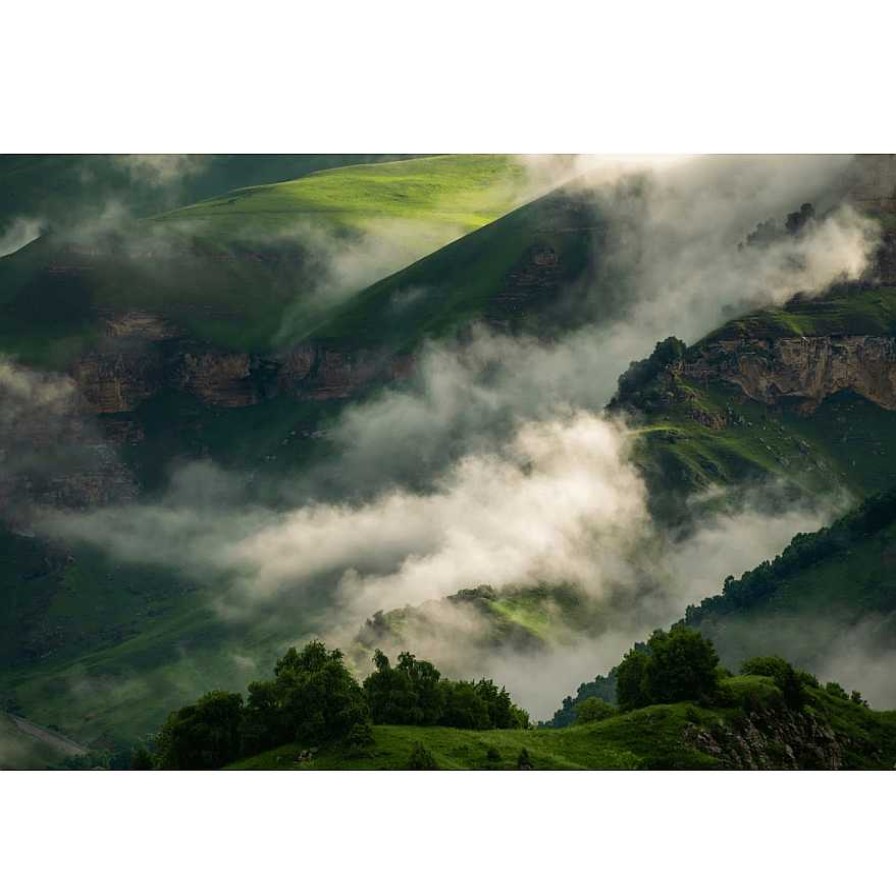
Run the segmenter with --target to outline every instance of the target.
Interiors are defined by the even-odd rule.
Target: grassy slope
[[[0,770],[39,769],[51,767],[57,764],[65,758],[65,753],[44,742],[21,731],[7,714],[0,712]]]
[[[523,166],[508,155],[444,155],[397,162],[347,166],[314,173],[296,180],[248,187],[158,216],[157,221],[203,221],[210,225],[207,233],[223,239],[240,230],[245,217],[261,227],[276,228],[281,217],[314,216],[345,227],[368,228],[372,219],[387,218],[450,224],[464,230],[473,230],[486,224],[505,213],[523,185],[525,176]]]
[[[134,214],[141,215],[162,212],[173,204],[194,203],[247,185],[294,179],[315,171],[332,167],[392,160],[403,157],[392,155],[332,155],[294,154],[212,155],[181,157],[149,157],[149,163],[135,163],[131,157],[92,155],[10,155],[0,155],[0,230],[4,222],[22,218],[41,221],[55,226],[101,213],[106,204],[124,198]],[[172,177],[154,176],[153,163],[163,170],[167,162]]]
[[[687,491],[714,484],[731,485],[750,478],[769,475],[793,481],[810,493],[842,487],[860,497],[896,485],[896,468],[889,459],[896,455],[896,415],[851,392],[828,397],[815,412],[807,416],[786,405],[772,408],[747,398],[737,387],[721,382],[703,384],[679,378],[678,385],[691,404],[709,417],[728,421],[719,428],[698,422],[682,402],[648,414],[638,458],[651,479]],[[700,341],[694,351],[714,342],[743,338],[839,335],[896,335],[896,288],[869,288],[836,292],[824,300],[791,303],[783,308],[761,311],[735,320]]]
[[[559,190],[532,202],[362,291],[312,333],[317,338],[363,345],[384,343],[398,349],[411,349],[424,338],[452,335],[479,315],[517,325],[547,309],[553,317],[559,316],[558,300],[573,290],[592,268],[593,255],[603,227],[593,204],[581,201],[573,190]],[[556,265],[540,268],[533,263],[534,251],[549,250],[556,254]],[[617,311],[607,299],[601,311],[607,318]],[[563,323],[541,313],[542,325]],[[522,282],[513,275],[523,271]]]
[[[781,693],[770,679],[743,676],[723,681],[720,706],[703,707],[688,703],[653,706],[594,723],[558,729],[469,731],[455,729],[402,726],[375,726],[373,744],[362,754],[337,748],[321,749],[311,760],[299,761],[302,745],[287,745],[230,766],[238,770],[405,770],[414,744],[419,742],[431,752],[441,770],[515,770],[520,750],[526,749],[536,770],[624,769],[711,769],[721,767],[718,759],[688,745],[685,736],[686,729],[712,731],[722,726],[729,727],[744,717],[744,706],[767,707],[780,703]],[[877,713],[812,688],[810,712],[827,722],[842,741],[850,743],[844,754],[847,768],[891,768],[896,757],[896,713]],[[497,751],[498,758],[488,757],[489,750]]]
[[[326,319],[344,295],[397,269],[507,212],[524,195],[524,167],[509,156],[436,156],[419,159],[331,169],[291,181],[251,187],[141,221],[126,221],[99,238],[76,232],[74,241],[53,237],[39,240],[0,262],[0,349],[31,363],[60,367],[91,345],[99,333],[99,318],[110,311],[136,308],[163,314],[195,337],[233,349],[269,350],[273,340],[292,338],[292,328],[283,326],[295,317],[303,327]],[[331,271],[321,257],[335,248],[348,254]],[[354,279],[338,281],[347,269],[355,270]]]
[[[735,667],[748,657],[763,653],[783,656],[797,666],[816,672],[820,658],[839,643],[847,631],[864,620],[877,620],[875,635],[881,644],[896,645],[896,564],[894,560],[896,522],[851,544],[846,551],[825,557],[807,568],[790,573],[769,592],[754,602],[733,609],[718,598],[707,598],[692,622],[714,642],[724,662]],[[862,681],[843,683],[861,690]]]
[[[867,286],[836,287],[823,297],[804,300],[793,300],[784,306],[759,311],[729,322],[703,339],[700,343],[737,338],[769,338],[793,336],[854,335],[888,335],[896,332],[896,288]]]

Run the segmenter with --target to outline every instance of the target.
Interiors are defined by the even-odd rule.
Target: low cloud
[[[293,626],[343,634],[377,610],[416,606],[485,582],[493,586],[570,585],[605,613],[603,634],[583,639],[570,630],[566,645],[536,656],[530,651],[476,651],[444,641],[441,653],[453,674],[492,674],[537,715],[554,709],[563,690],[608,668],[631,641],[677,618],[686,604],[718,591],[726,574],[737,574],[782,549],[796,531],[818,528],[830,508],[771,508],[755,499],[702,514],[689,534],[660,533],[649,519],[646,490],[629,456],[632,436],[600,413],[623,370],[670,333],[691,341],[738,312],[785,300],[795,292],[817,293],[842,277],[859,277],[873,255],[876,227],[849,208],[837,206],[837,189],[851,160],[828,157],[796,167],[784,160],[694,160],[658,173],[597,184],[594,195],[608,216],[609,238],[587,300],[599,307],[608,288],[624,293],[625,319],[597,318],[554,340],[513,338],[480,329],[462,343],[430,345],[419,354],[415,380],[345,412],[328,433],[334,457],[284,488],[285,511],[251,502],[234,480],[206,464],[182,469],[165,500],[44,516],[40,529],[57,537],[96,544],[123,560],[161,563],[219,587],[221,612],[231,616],[290,614]],[[395,232],[385,240],[339,249],[321,265],[334,267],[327,289],[355,289],[376,265],[398,264]],[[820,220],[795,240],[739,250],[738,245],[760,220],[784,216],[805,201],[817,202]],[[458,630],[478,624],[462,609],[444,607]],[[397,301],[423,301],[425,296],[403,295]]]
[[[131,478],[114,451],[103,439],[94,422],[81,408],[74,383],[68,376],[32,371],[0,356],[0,518],[18,526],[27,526],[36,509],[44,505],[77,507],[125,498],[134,494]]]
[[[58,536],[95,542],[122,558],[170,564],[199,577],[224,576],[232,582],[231,600],[251,606],[289,599],[284,592],[335,574],[335,612],[359,621],[377,609],[417,604],[485,580],[497,585],[544,581],[571,581],[590,593],[600,593],[608,577],[618,574],[607,561],[646,519],[644,489],[634,469],[627,463],[627,441],[619,426],[589,415],[575,415],[569,419],[522,426],[501,453],[468,455],[423,494],[393,488],[360,505],[319,503],[284,512],[241,507],[230,512],[197,500],[195,478],[216,475],[197,471],[181,474],[191,485],[162,504],[108,508],[86,514],[53,516],[45,520],[42,528]]]
[[[0,236],[0,258],[13,254],[41,236],[44,230],[44,223],[40,220],[32,218],[17,218],[9,224]]]
[[[896,652],[893,648],[893,617],[875,615],[851,626],[840,627],[832,636],[830,648],[815,662],[813,670],[822,681],[837,681],[848,691],[858,690],[873,708],[892,709],[896,706],[896,678],[893,673],[896,668]]]

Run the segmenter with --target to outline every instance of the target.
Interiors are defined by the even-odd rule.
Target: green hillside
[[[0,155],[0,230],[17,219],[36,220],[51,228],[68,227],[100,214],[112,203],[121,202],[136,216],[165,212],[174,205],[197,202],[244,186],[294,179],[312,172],[335,167],[401,159],[407,156],[385,155],[328,155],[298,154],[113,156],[109,155],[20,155]]]
[[[767,652],[775,653],[804,668],[818,672],[828,656],[849,632],[870,619],[874,622],[864,650],[884,652],[896,648],[896,572],[893,561],[896,551],[896,490],[865,501],[862,506],[819,532],[797,535],[781,555],[736,579],[727,581],[723,593],[703,600],[699,605],[688,608],[684,621],[712,638],[725,662],[736,664],[755,653],[760,643]],[[850,682],[851,687],[861,687],[861,682]]]
[[[590,313],[597,261],[606,225],[592,197],[573,184],[539,198],[360,292],[325,323],[296,331],[315,338],[358,345],[385,344],[398,350],[412,349],[424,339],[454,335],[476,317],[516,329],[536,323],[542,334],[578,322],[575,314]],[[598,316],[608,321],[621,311],[614,292],[599,296]]]
[[[406,219],[423,224],[437,222],[468,231],[483,226],[506,212],[526,188],[525,167],[511,156],[465,155],[443,155],[385,163],[352,165],[315,172],[296,180],[245,187],[215,198],[160,215],[155,220],[171,222],[204,222],[207,235],[223,239],[240,230],[244,223],[251,222],[253,227],[275,230],[284,220],[292,221],[301,216],[312,216],[342,227],[369,228],[373,219]]]
[[[134,309],[159,314],[192,337],[231,349],[266,351],[294,336],[293,318],[321,322],[333,314],[333,303],[505,213],[526,196],[525,169],[510,156],[439,156],[331,169],[291,181],[250,187],[184,208],[141,220],[126,217],[49,235],[0,261],[0,350],[29,363],[61,367],[100,339],[103,318]]]
[[[896,489],[865,500],[861,506],[816,532],[797,534],[781,554],[736,578],[728,578],[721,593],[689,606],[681,622],[711,639],[725,667],[737,668],[748,658],[763,653],[774,654],[814,674],[824,674],[839,646],[848,643],[852,633],[862,632],[862,639],[852,647],[867,656],[892,657],[896,642]],[[566,697],[551,724],[564,727],[575,721],[575,708],[590,696],[615,702],[617,675],[612,671],[580,686],[575,697]],[[863,688],[860,672],[858,680],[840,682],[848,688]]]
[[[404,654],[394,668],[382,653],[375,658],[375,670],[361,684],[347,671],[341,654],[316,641],[288,653],[275,665],[275,678],[250,684],[248,696],[217,690],[171,713],[141,762],[163,769],[212,769],[224,766],[237,770],[492,769],[676,769],[773,768],[824,769],[890,768],[896,758],[896,712],[871,711],[858,693],[849,696],[835,681],[825,684],[776,657],[757,657],[744,664],[738,677],[721,667],[712,643],[692,629],[681,627],[653,634],[645,650],[630,651],[620,664],[617,677],[618,709],[600,700],[588,710],[580,703],[572,726],[532,729],[525,714],[513,709],[506,691],[490,682],[450,682],[429,663]],[[257,753],[259,742],[275,748]]]
[[[749,354],[767,352],[776,339],[800,337],[896,336],[896,288],[855,284],[810,301],[795,299],[782,308],[760,311],[732,321],[673,358],[662,360],[646,359],[639,373],[620,389],[610,408],[628,413],[641,437],[637,452],[638,461],[655,492],[688,493],[714,485],[729,486],[761,478],[784,479],[810,495],[844,489],[859,498],[893,486],[896,481],[891,457],[896,456],[896,414],[848,389],[829,395],[808,412],[797,400],[785,397],[768,404],[750,398],[739,386],[727,381],[721,367]],[[706,358],[709,376],[696,380],[688,366]]]
[[[521,751],[526,749],[532,770],[703,770],[741,768],[734,757],[715,755],[696,746],[700,733],[717,739],[736,738],[746,723],[747,713],[765,704],[777,704],[782,695],[771,680],[737,676],[724,683],[726,705],[706,707],[690,703],[651,706],[602,721],[556,729],[475,731],[404,726],[374,726],[373,741],[363,754],[342,748],[323,748],[309,756],[302,745],[290,744],[231,765],[232,770],[406,770],[415,745],[420,744],[432,755],[438,770],[518,770]],[[827,722],[836,738],[846,744],[843,769],[890,769],[896,761],[896,712],[876,712],[833,696],[820,688],[812,688],[812,719]],[[771,739],[763,768],[785,768],[786,748],[794,745]],[[813,768],[811,756],[807,755],[801,768]]]

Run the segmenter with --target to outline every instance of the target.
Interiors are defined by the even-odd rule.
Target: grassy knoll
[[[407,770],[412,749],[418,742],[430,752],[440,770],[515,770],[522,750],[526,750],[534,770],[722,769],[727,761],[693,746],[695,732],[704,732],[716,737],[738,731],[747,714],[772,714],[781,711],[781,692],[771,679],[755,676],[739,676],[721,681],[719,698],[709,707],[688,702],[652,706],[617,715],[603,721],[555,729],[478,731],[407,726],[373,726],[374,742],[367,748],[324,747],[307,759],[305,744],[289,744],[229,766],[235,770]],[[849,768],[890,768],[896,758],[896,712],[876,712],[813,687],[808,689],[809,703],[803,712],[829,726],[838,740],[845,744],[844,765]],[[784,749],[771,737],[766,758],[774,767],[776,749]]]

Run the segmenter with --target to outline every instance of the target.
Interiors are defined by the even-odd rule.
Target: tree
[[[711,642],[693,629],[677,625],[667,633],[660,630],[654,631],[646,645],[637,645],[627,653],[615,672],[617,683],[617,702],[621,710],[626,711],[656,703],[669,703],[710,698],[717,689],[718,656]]]
[[[689,700],[698,700],[711,697],[717,689],[717,670],[719,658],[711,642],[696,630],[682,626],[675,626],[667,633],[656,631],[648,641],[649,657],[644,673],[644,683],[647,697],[650,703],[671,703]]]
[[[838,682],[828,682],[825,686],[825,691],[829,694],[844,700],[849,700],[849,695],[843,687]]]
[[[525,728],[529,726],[529,715],[513,703],[507,690],[488,679],[477,681],[453,681],[442,678],[440,673],[431,663],[417,659],[410,653],[400,653],[397,666],[393,668],[387,656],[378,649],[374,655],[375,670],[363,683],[374,724],[434,725],[478,729],[501,728]]]
[[[414,743],[408,762],[408,769],[413,770],[438,770],[438,765],[433,755],[420,741]]]
[[[649,657],[644,649],[640,649],[636,646],[628,651],[615,671],[616,683],[617,703],[622,711],[627,711],[648,705],[649,701],[645,687],[645,672]]]
[[[445,680],[442,685],[445,698],[445,709],[440,723],[445,726],[466,729],[482,730],[491,727],[488,706],[477,691],[475,685],[468,681],[451,681]]]
[[[757,675],[771,678],[780,689],[784,698],[785,704],[792,709],[799,709],[804,705],[806,697],[804,681],[800,673],[795,670],[792,665],[781,657],[774,656],[754,657],[744,662],[741,668],[742,675]]]
[[[615,715],[617,712],[616,708],[601,698],[590,696],[578,704],[577,703],[575,724],[583,724],[600,721]]]
[[[272,699],[273,728],[288,740],[306,743],[320,743],[344,738],[358,724],[364,724],[368,719],[368,710],[363,691],[344,665],[342,652],[338,650],[329,651],[321,641],[315,640],[306,645],[300,653],[292,647],[276,665],[273,687],[264,699]]]
[[[407,652],[400,654],[397,667],[392,668],[388,657],[378,649],[374,656],[375,671],[364,682],[363,686],[374,723],[382,724],[436,725],[443,714],[445,697],[439,685],[441,674],[430,662],[416,660],[415,656]]]
[[[200,770],[221,768],[240,757],[243,700],[241,694],[213,691],[205,695],[195,703],[184,707],[170,714],[159,734],[156,745],[156,761],[158,768]]]

